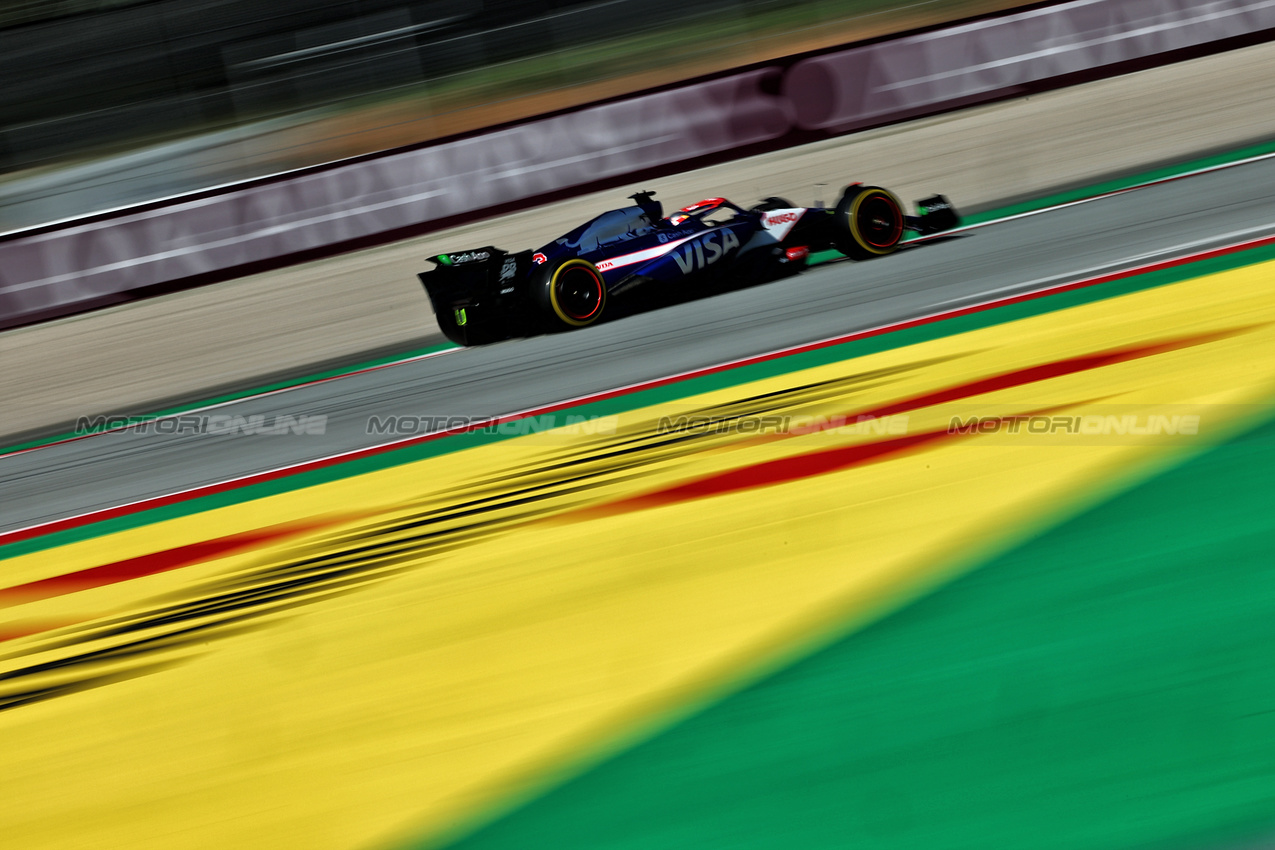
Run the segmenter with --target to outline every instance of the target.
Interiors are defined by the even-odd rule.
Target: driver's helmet
[[[722,198],[711,198],[699,201],[682,208],[667,219],[670,225],[676,227],[689,219],[692,215],[703,214],[726,204],[726,200]]]

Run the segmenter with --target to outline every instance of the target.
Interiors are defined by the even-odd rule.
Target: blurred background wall
[[[510,60],[587,31],[587,17],[602,10],[569,0],[478,0],[434,0],[412,3],[393,0],[279,0],[267,4],[254,0],[52,0],[17,4],[0,13],[0,74],[6,82],[0,96],[3,133],[0,149],[4,169],[35,165],[76,152],[129,140],[236,123],[322,105],[353,96],[391,90],[487,64]]]
[[[16,227],[453,134],[779,56],[1018,5],[1009,0],[587,0],[415,0],[27,0],[0,5],[0,230]]]

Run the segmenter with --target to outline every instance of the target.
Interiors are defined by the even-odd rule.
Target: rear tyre
[[[601,274],[596,266],[586,260],[575,258],[554,266],[545,268],[536,275],[534,286],[542,306],[553,324],[560,328],[577,328],[587,326],[597,321],[603,313],[606,303],[606,286]]]
[[[905,219],[902,204],[890,191],[877,187],[849,187],[835,209],[836,227],[835,245],[838,251],[856,260],[864,260],[893,253],[903,239]]]

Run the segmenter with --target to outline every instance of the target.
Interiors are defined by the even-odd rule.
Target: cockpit
[[[651,232],[654,226],[646,212],[637,206],[606,212],[556,240],[556,244],[574,249],[580,253],[589,253],[614,244],[634,239]]]

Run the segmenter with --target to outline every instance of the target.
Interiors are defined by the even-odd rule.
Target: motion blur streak
[[[0,171],[12,172],[0,185],[0,231],[462,133],[743,65],[923,25],[1021,5],[1013,0],[839,0],[793,0],[780,4],[759,0],[701,0],[693,5],[667,0],[359,0],[277,0],[267,10],[249,0],[121,0],[36,0],[0,6]]]
[[[689,846],[720,841],[747,822],[740,782],[762,788],[804,739],[773,733],[741,745],[738,724],[793,721],[828,741],[821,757],[797,762],[823,775],[794,774],[813,802],[864,797],[863,808],[828,819],[781,799],[744,843],[771,847],[797,816],[809,836],[870,834],[906,847],[915,825],[970,824],[1016,836],[1017,815],[988,807],[954,811],[941,788],[892,791],[884,803],[858,785],[863,774],[888,777],[878,788],[897,788],[906,766],[877,752],[864,718],[824,734],[827,703],[787,697],[733,715],[731,705],[773,682],[822,691],[802,657],[1075,513],[1245,427],[1275,393],[1275,262],[1235,260],[1231,270],[1049,312],[1044,301],[988,327],[850,358],[755,379],[621,413],[615,432],[567,438],[551,431],[503,440],[480,434],[455,437],[465,449],[372,469],[314,486],[168,518],[4,560],[9,588],[154,556],[290,523],[321,523],[313,531],[267,539],[249,551],[206,551],[193,563],[10,606],[0,611],[0,630],[14,634],[0,657],[0,830],[18,846],[68,847],[87,834],[102,846],[353,847],[454,838],[595,763],[604,766],[466,839],[477,846],[588,846]],[[1131,431],[1120,439],[1042,445],[969,432],[765,487],[583,520],[591,507],[747,467],[899,438],[870,428],[807,430],[779,440],[731,431],[663,433],[658,422],[677,415],[825,417],[893,408],[909,398],[908,434],[945,433],[953,414],[949,388],[965,385],[990,415],[1095,414],[1111,403],[1192,413],[1201,428],[1166,441]],[[1033,667],[1035,679],[988,706],[980,689],[953,691],[950,716],[924,699],[886,710],[891,742],[915,727],[929,735],[1006,710],[1048,727],[1051,707],[1071,700],[1065,654],[1060,669]],[[698,804],[690,820],[674,817],[660,791],[699,774],[716,777],[695,791],[724,798]],[[1037,787],[1036,761],[1004,760],[1005,778],[985,777],[976,794]],[[908,651],[996,639],[1015,619],[1004,614]],[[1175,812],[1183,829],[1211,828],[1221,819],[1218,800],[1189,797]],[[636,760],[670,755],[665,740],[699,767],[625,773]],[[892,650],[880,681],[905,681],[872,697],[880,706],[905,689],[911,667]],[[1092,684],[1099,706],[1139,684],[1112,673]],[[985,648],[939,667],[939,678],[976,676]],[[580,804],[619,775],[644,791]],[[610,763],[605,759],[705,707],[708,712]],[[1248,752],[1260,725],[1229,727],[1235,753]],[[1017,725],[978,729],[979,734],[1013,751]],[[1107,805],[1128,785],[1083,783]],[[941,763],[957,783],[977,765]],[[657,813],[633,819],[627,805],[657,805]],[[1076,605],[1106,604],[1089,589]],[[1201,759],[1214,753],[1210,738],[1200,738]],[[1038,368],[1068,361],[1092,368]]]

